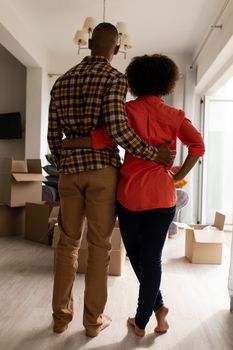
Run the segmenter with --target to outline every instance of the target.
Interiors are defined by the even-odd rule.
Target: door
[[[201,222],[212,224],[214,220],[215,211],[219,211],[226,215],[226,219],[225,224],[232,225],[233,209],[233,99],[226,99],[206,96],[204,100],[203,115],[203,129],[206,148],[206,152],[203,159],[201,173],[202,181],[200,181],[201,193]]]

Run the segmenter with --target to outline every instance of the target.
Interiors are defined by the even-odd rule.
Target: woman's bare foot
[[[133,328],[134,333],[138,336],[140,337],[144,337],[145,335],[145,330],[138,327],[135,323],[135,318],[131,318],[129,317],[127,321],[129,325],[131,325]]]
[[[163,304],[155,313],[155,314],[157,321],[158,324],[157,327],[153,330],[157,333],[166,333],[169,327],[166,317],[168,313],[169,309],[165,306]]]

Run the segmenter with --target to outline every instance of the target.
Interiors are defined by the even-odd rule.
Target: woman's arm
[[[180,168],[177,173],[173,173],[172,170],[170,172],[173,177],[175,183],[176,182],[177,182],[185,178],[185,177],[190,171],[194,166],[198,160],[199,158],[199,156],[194,156],[188,155],[185,160],[181,167]]]
[[[199,131],[194,127],[189,119],[185,118],[180,128],[178,135],[178,137],[182,143],[188,147],[188,154],[184,162],[176,173],[171,173],[173,177],[175,182],[177,182],[183,179],[191,170],[197,162],[199,158],[200,157],[204,154],[205,150],[204,140],[203,139]]]

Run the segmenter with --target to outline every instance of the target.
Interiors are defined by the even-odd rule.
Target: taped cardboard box
[[[117,276],[121,276],[126,255],[119,228],[115,227],[113,230],[111,239],[112,249],[110,253],[109,275]],[[79,250],[78,265],[78,272],[82,273],[86,273],[88,254],[88,245],[86,237],[87,229],[86,223],[83,228],[82,238],[81,245]],[[60,236],[60,232],[57,223],[54,228],[53,241],[52,246],[54,249],[55,256],[56,254],[56,249]]]
[[[111,242],[112,248],[110,253],[109,274],[109,275],[113,275],[118,276],[122,274],[122,270],[125,259],[125,251],[124,247],[119,228],[118,227],[114,227],[111,238]],[[86,237],[87,231],[87,227],[85,224],[84,226],[81,244],[79,252],[79,259],[78,272],[84,273],[86,272],[87,264],[88,250],[87,252],[88,246],[87,240]]]
[[[57,222],[58,215],[59,211],[59,202],[48,202],[50,203],[45,202],[31,203],[26,203],[25,226],[25,238],[39,243],[52,245],[52,241],[54,226]]]
[[[0,203],[8,205],[11,207],[16,207],[25,206],[26,202],[40,201],[42,197],[42,181],[46,181],[45,177],[42,175],[41,164],[40,159],[16,160],[11,159],[13,158],[0,158]]]
[[[3,204],[0,204],[0,236],[21,235],[23,235],[25,231],[25,207],[13,208]]]
[[[224,238],[224,230],[225,215],[224,215],[216,211],[214,224],[211,226],[203,225],[199,224],[189,225],[189,228],[186,228],[185,245],[185,255],[191,263],[198,264],[222,264],[222,249]]]

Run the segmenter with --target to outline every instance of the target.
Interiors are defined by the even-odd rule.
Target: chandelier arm
[[[106,12],[106,0],[103,0],[103,22],[105,22]]]

